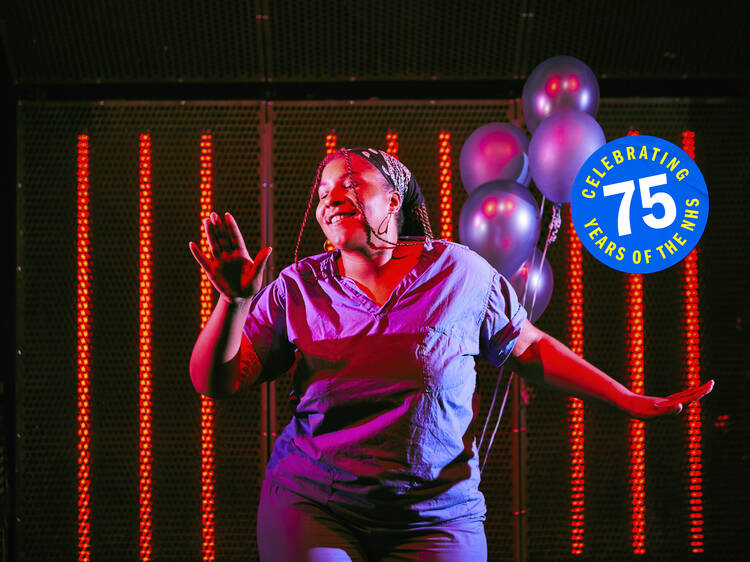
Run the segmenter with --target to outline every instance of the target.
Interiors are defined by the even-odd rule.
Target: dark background
[[[248,240],[257,240],[258,126],[265,121],[274,124],[276,272],[288,263],[304,200],[327,130],[336,128],[340,144],[383,144],[387,129],[400,131],[402,158],[422,181],[429,204],[435,205],[434,131],[453,130],[453,175],[456,210],[465,199],[458,169],[459,144],[477,127],[494,119],[524,125],[518,104],[525,78],[545,58],[561,54],[580,57],[599,78],[602,102],[598,118],[609,141],[633,129],[678,143],[681,130],[695,130],[697,162],[707,180],[711,199],[710,221],[701,243],[702,377],[717,379],[717,389],[704,402],[704,441],[706,558],[738,556],[746,552],[750,426],[743,394],[750,380],[747,364],[747,227],[749,88],[747,52],[750,13],[743,2],[693,4],[613,2],[318,2],[102,2],[10,1],[0,6],[4,183],[9,194],[6,225],[19,255],[8,252],[6,273],[16,288],[15,342],[5,350],[17,358],[15,373],[3,379],[3,553],[10,559],[72,558],[75,554],[75,431],[74,290],[74,156],[65,145],[82,127],[98,137],[100,190],[91,194],[99,222],[92,227],[98,275],[94,303],[122,305],[94,318],[100,379],[93,389],[100,405],[93,477],[93,546],[97,559],[137,557],[137,490],[136,389],[119,383],[133,372],[135,262],[123,260],[138,243],[128,230],[137,217],[127,142],[145,128],[154,131],[155,193],[155,250],[161,251],[155,274],[155,422],[157,460],[154,511],[155,558],[197,558],[200,551],[199,487],[196,398],[186,383],[186,362],[195,333],[197,273],[183,246],[197,235],[195,136],[208,127],[217,135],[216,205],[239,210]],[[534,390],[529,408],[529,560],[568,557],[565,397]],[[587,559],[628,559],[626,420],[595,405],[587,407]],[[256,423],[258,392],[219,406],[217,437],[219,450],[217,548],[221,559],[245,559],[252,537],[259,463],[257,437],[246,429]],[[684,435],[680,420],[658,420],[647,428],[647,559],[678,559],[687,555],[684,528]],[[668,393],[680,388],[678,270],[674,268],[645,278],[647,392]],[[623,381],[624,278],[585,255],[587,319],[585,355]],[[492,559],[511,558],[509,420],[482,484],[491,502],[487,527]],[[564,340],[564,248],[560,243],[550,251],[558,289],[539,325]],[[321,242],[312,224],[302,254],[317,253]],[[279,424],[284,423],[282,382],[278,383]],[[488,390],[495,384],[490,371],[480,366]]]

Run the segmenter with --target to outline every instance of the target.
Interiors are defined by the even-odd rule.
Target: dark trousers
[[[335,515],[326,507],[293,493],[266,480],[263,485],[258,513],[258,545],[261,561],[265,562],[400,561],[461,562],[485,562],[487,558],[487,545],[482,521],[473,519],[458,520],[434,526],[393,529],[364,528]]]

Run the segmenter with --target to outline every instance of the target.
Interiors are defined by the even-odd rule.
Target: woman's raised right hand
[[[210,257],[206,256],[194,242],[189,243],[191,253],[206,273],[209,280],[224,299],[233,303],[240,304],[247,301],[261,290],[263,282],[263,272],[273,248],[267,247],[259,252],[254,260],[250,258],[244,240],[234,219],[230,213],[225,213],[223,222],[218,213],[212,212],[210,216],[202,222],[210,251]]]

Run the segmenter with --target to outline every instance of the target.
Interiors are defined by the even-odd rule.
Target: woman
[[[321,162],[307,209],[317,195],[316,219],[336,251],[300,260],[282,271],[276,280],[261,290],[262,273],[272,249],[264,248],[252,261],[233,218],[227,213],[223,220],[214,213],[203,223],[212,255],[206,257],[192,241],[189,248],[222,297],[198,338],[190,362],[191,379],[197,391],[215,397],[232,395],[241,385],[267,381],[293,367],[293,390],[298,401],[293,418],[277,441],[267,468],[258,515],[258,542],[261,560],[487,560],[483,522],[486,509],[480,489],[477,451],[471,431],[473,394],[476,381],[473,356],[481,354],[498,367],[507,361],[519,375],[576,396],[601,400],[638,419],[680,412],[683,405],[709,392],[713,382],[662,399],[634,394],[530,323],[509,283],[473,251],[457,244],[432,240],[421,191],[407,168],[389,154],[372,149],[343,149]]]

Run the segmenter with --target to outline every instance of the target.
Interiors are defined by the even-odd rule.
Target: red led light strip
[[[644,529],[645,517],[645,421],[632,419],[629,425],[630,457],[630,467],[632,546],[634,554],[645,554],[645,534]],[[626,340],[628,363],[629,382],[632,391],[637,394],[644,394],[644,344],[643,321],[643,292],[641,275],[629,275],[626,284],[626,302],[627,310],[626,317],[627,329]]]
[[[336,152],[337,136],[335,130],[331,130],[326,136],[325,143],[326,152],[326,156],[330,155]],[[328,240],[326,240],[324,246],[325,252],[331,252],[335,249],[332,243]]]
[[[202,395],[201,400],[201,479],[202,483],[201,494],[202,516],[202,560],[215,560],[215,449],[214,426],[214,403],[212,399]],[[212,168],[213,139],[211,133],[203,133],[200,139],[200,210],[201,222],[209,216],[213,208],[212,195],[213,191]],[[201,329],[206,324],[212,311],[213,295],[212,285],[203,272],[200,285],[201,291],[200,303]],[[201,248],[205,255],[209,255],[208,243],[204,232],[201,234]]]
[[[325,143],[326,152],[326,156],[330,155],[336,152],[337,138],[337,134],[336,136],[335,130],[331,130],[326,136]]]
[[[686,383],[688,387],[698,386],[700,382],[700,333],[698,263],[699,255],[696,247],[681,263],[683,282],[682,288],[683,314],[682,337],[685,351],[684,362]],[[704,553],[702,458],[702,437],[701,404],[697,401],[687,406],[686,417],[686,427],[688,438],[688,460],[690,539],[690,546],[693,553]],[[695,132],[685,131],[682,135],[682,148],[691,158],[695,159]]]
[[[386,142],[387,146],[385,151],[397,159],[399,158],[398,154],[399,150],[398,133],[393,131],[389,131],[386,135]]]
[[[645,554],[645,422],[633,419],[629,423],[631,506],[632,546],[634,554]],[[627,325],[627,350],[629,379],[632,392],[644,394],[644,353],[642,277],[638,275],[630,275],[626,283]],[[640,134],[638,130],[630,130],[626,136],[636,136]]]
[[[585,486],[584,429],[584,403],[579,399],[570,397],[568,403],[570,441],[571,525],[571,554],[582,555],[584,546],[584,490]],[[565,210],[568,228],[567,247],[568,255],[567,325],[568,345],[573,352],[583,358],[583,287],[582,244],[575,231],[569,209],[567,206]]]
[[[152,209],[151,188],[151,139],[149,134],[141,134],[139,145],[139,174],[140,186],[139,209],[139,433],[139,478],[140,512],[140,560],[147,560],[151,559],[152,507],[152,487],[151,472],[152,462],[151,391],[152,369],[151,355],[152,289],[151,284],[152,250],[151,213]]]
[[[90,306],[91,277],[89,211],[89,136],[81,133],[78,137],[77,148],[77,327],[77,357],[78,457],[78,539],[79,561],[87,561],[91,560],[90,543],[90,487],[91,469],[90,446],[90,331],[91,327]]]
[[[438,146],[440,177],[439,181],[440,187],[440,212],[441,238],[449,241],[453,241],[452,206],[452,192],[451,145],[450,141],[451,135],[449,131],[442,131],[439,135],[439,148]]]

